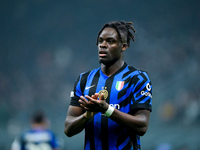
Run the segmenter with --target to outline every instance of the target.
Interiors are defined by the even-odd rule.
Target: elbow
[[[64,134],[68,137],[72,137],[73,135],[70,131],[69,127],[69,123],[68,125],[66,121],[65,123]]]
[[[69,131],[65,129],[64,132],[67,137],[72,137],[73,136]]]
[[[65,127],[64,132],[66,136],[71,137],[67,129]]]
[[[145,135],[146,132],[138,132],[138,135],[141,136]]]
[[[136,129],[137,134],[140,136],[144,136],[148,129],[148,119],[144,119]]]
[[[138,135],[141,136],[145,135],[145,134],[147,131],[147,127],[142,127],[144,128],[140,128],[137,132]]]
[[[139,128],[130,129],[130,128],[126,131],[131,135],[137,135],[141,136],[145,135],[146,131],[147,131],[147,127],[141,127]]]
[[[72,137],[74,134],[72,132],[71,133],[69,129],[65,127],[64,132],[67,137]]]
[[[69,131],[68,130],[66,126],[64,129],[64,134],[69,137],[70,137]]]

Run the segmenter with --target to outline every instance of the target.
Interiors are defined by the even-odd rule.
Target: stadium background
[[[64,150],[83,149],[84,132],[71,138],[66,137],[63,132],[65,119],[70,99],[69,96],[75,80],[81,72],[99,67],[97,54],[96,39],[98,32],[105,22],[117,20],[133,21],[135,29],[137,30],[135,43],[131,43],[131,47],[126,51],[125,56],[126,62],[133,66],[147,70],[151,78],[153,85],[153,110],[151,117],[148,131],[141,141],[143,150],[179,150],[184,147],[190,150],[200,150],[199,136],[200,132],[199,128],[200,124],[200,87],[199,83],[200,45],[200,13],[199,9],[200,1],[196,0],[162,0],[144,1],[126,0],[122,1],[118,0],[83,0],[65,1],[43,0],[1,0],[0,3],[0,150],[8,150],[15,137],[22,131],[29,128],[29,117],[34,110],[39,109],[43,109],[47,114],[51,123],[51,128],[59,138]]]

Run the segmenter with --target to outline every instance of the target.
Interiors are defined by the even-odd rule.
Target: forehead
[[[100,34],[99,37],[104,38],[116,38],[117,39],[118,38],[118,34],[116,30],[112,28],[104,28]]]

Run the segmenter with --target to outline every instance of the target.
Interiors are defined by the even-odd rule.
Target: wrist
[[[103,114],[106,115],[108,117],[109,117],[113,114],[114,110],[114,107],[113,107],[109,105],[109,106],[105,113]]]
[[[85,119],[88,120],[91,118],[92,118],[93,114],[93,112],[91,112],[87,111],[83,114]]]

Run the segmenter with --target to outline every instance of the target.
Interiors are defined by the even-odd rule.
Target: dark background
[[[140,1],[132,0],[81,0],[66,1],[44,0],[1,0],[0,3],[0,150],[9,150],[11,144],[15,137],[25,130],[29,128],[29,118],[33,111],[40,109],[45,111],[51,123],[51,128],[59,138],[64,150],[83,149],[84,137],[84,132],[71,138],[66,137],[63,132],[64,128],[64,122],[70,100],[70,91],[72,90],[74,82],[80,73],[86,71],[99,67],[97,54],[96,39],[98,33],[101,28],[106,22],[119,20],[132,21],[136,30],[135,39],[135,43],[131,43],[131,47],[125,52],[125,60],[128,64],[147,71],[152,81],[153,87],[153,111],[152,111],[148,130],[145,136],[141,137],[142,150],[179,150],[183,147],[189,150],[196,150],[200,149],[199,136],[200,132],[199,128],[200,122],[200,87],[199,83],[200,45],[200,10],[199,12],[200,1],[196,0],[155,0],[151,1],[147,0]]]

